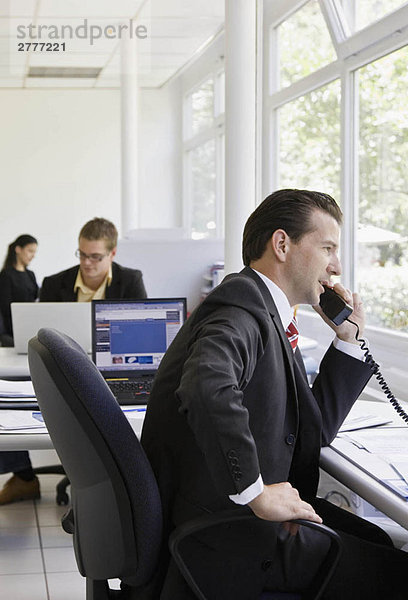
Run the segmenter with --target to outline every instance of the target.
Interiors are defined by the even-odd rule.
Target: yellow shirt
[[[112,270],[111,265],[107,274],[105,278],[97,289],[98,290],[93,290],[86,286],[82,278],[80,268],[78,271],[77,277],[74,284],[74,292],[78,292],[77,295],[77,302],[89,302],[94,299],[105,299],[105,295],[106,287],[110,285],[112,280]]]

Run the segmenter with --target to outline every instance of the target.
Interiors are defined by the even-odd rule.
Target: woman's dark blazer
[[[17,270],[13,267],[7,267],[0,272],[0,310],[3,323],[3,331],[0,329],[0,334],[6,333],[8,335],[13,336],[12,327],[11,310],[10,306],[12,302],[34,302],[38,296],[38,287],[34,273],[27,269],[23,272]]]

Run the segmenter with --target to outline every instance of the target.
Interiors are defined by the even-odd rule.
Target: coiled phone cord
[[[346,320],[355,326],[357,330],[355,337],[356,341],[360,344],[361,349],[363,350],[366,361],[379,383],[381,388],[393,407],[401,418],[408,424],[408,415],[393,394],[380,371],[380,367],[371,354],[364,338],[360,338],[360,332],[358,324],[348,318]]]

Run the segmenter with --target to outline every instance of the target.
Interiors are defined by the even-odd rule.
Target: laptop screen
[[[168,347],[185,321],[186,315],[186,298],[169,298],[167,299],[118,300],[93,300],[92,305],[92,354],[94,362],[103,375],[108,376],[150,373],[156,371]]]

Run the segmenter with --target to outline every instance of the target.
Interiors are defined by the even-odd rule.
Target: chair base
[[[56,501],[58,505],[62,505],[64,506],[69,504],[69,496],[66,490],[70,484],[69,480],[65,475],[60,481],[56,487],[57,496],[56,494]],[[34,469],[35,475],[42,474],[57,474],[66,475],[62,465],[54,465],[48,466],[38,467]]]

